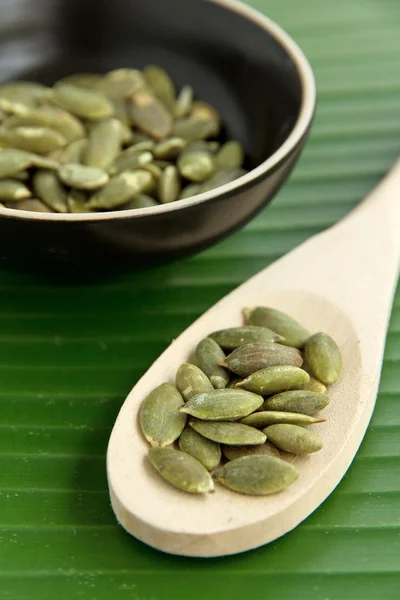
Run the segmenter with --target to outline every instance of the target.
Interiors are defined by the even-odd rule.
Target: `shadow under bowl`
[[[195,197],[152,208],[91,214],[53,214],[29,212],[0,208],[0,253],[4,264],[43,265],[88,270],[104,270],[117,264],[128,264],[131,268],[143,263],[164,261],[190,254],[208,247],[245,224],[270,201],[296,163],[311,125],[315,107],[315,87],[312,71],[302,52],[285,32],[261,14],[233,0],[95,0],[16,0],[2,6],[2,22],[0,26],[0,80],[27,79],[49,84],[68,74],[88,71],[101,72],[120,67],[141,67],[152,62],[162,66],[172,75],[178,89],[187,82],[193,86],[197,98],[210,102],[222,116],[226,137],[239,139],[245,148],[248,173],[235,181]]]

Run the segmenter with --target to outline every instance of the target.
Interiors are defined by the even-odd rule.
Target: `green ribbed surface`
[[[0,272],[0,600],[157,600],[273,598],[288,600],[399,600],[400,586],[400,289],[396,296],[388,339],[377,407],[369,430],[349,473],[328,500],[295,531],[266,547],[238,556],[214,560],[183,559],[158,553],[131,538],[116,525],[109,505],[104,460],[109,433],[123,399],[136,380],[174,337],[231,289],[299,243],[340,219],[378,182],[400,150],[400,6],[397,0],[291,0],[253,0],[252,4],[286,27],[308,55],[316,74],[320,105],[310,141],[294,174],[270,207],[240,232],[205,253],[173,265],[85,287],[47,286],[27,277]]]

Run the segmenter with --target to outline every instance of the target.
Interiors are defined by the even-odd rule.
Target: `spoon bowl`
[[[400,224],[400,209],[394,192],[400,180],[400,164],[369,198],[340,224],[313,238],[239,287],[209,310],[172,343],[134,387],[123,405],[111,435],[107,458],[107,470],[112,505],[118,520],[126,530],[148,544],[163,551],[190,556],[217,556],[236,553],[270,542],[292,529],[309,515],[331,493],[347,470],[362,440],[374,408],[389,314],[399,267],[400,241],[397,228]],[[180,492],[161,479],[147,460],[148,447],[138,427],[138,411],[143,400],[155,386],[165,381],[173,382],[177,368],[188,359],[199,341],[214,330],[241,324],[241,308],[257,305],[268,305],[289,313],[312,332],[325,331],[334,337],[343,353],[343,373],[338,382],[329,388],[330,403],[323,413],[326,423],[313,425],[312,429],[320,434],[324,442],[323,450],[312,456],[289,458],[299,470],[300,477],[291,487],[277,494],[264,497],[243,496],[216,484],[216,494],[198,497]]]

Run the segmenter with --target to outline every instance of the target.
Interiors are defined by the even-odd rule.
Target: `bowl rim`
[[[291,58],[297,70],[302,91],[300,109],[295,124],[288,136],[276,151],[255,168],[233,181],[193,197],[151,207],[109,211],[94,213],[45,213],[8,208],[0,206],[0,216],[25,220],[71,223],[90,222],[137,218],[177,211],[209,201],[217,200],[222,197],[244,189],[259,179],[263,178],[267,173],[279,167],[283,160],[295,150],[309,129],[314,115],[316,102],[316,88],[314,75],[306,56],[297,44],[285,30],[271,19],[255,9],[246,5],[241,0],[207,0],[237,14],[254,23],[273,37]]]

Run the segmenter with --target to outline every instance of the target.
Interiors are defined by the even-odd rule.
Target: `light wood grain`
[[[172,343],[141,379],[128,396],[118,416],[109,442],[107,468],[111,500],[117,519],[127,531],[151,546],[170,553],[192,556],[216,556],[240,552],[269,542],[291,530],[317,508],[341,480],[359,447],[373,412],[379,380],[388,321],[399,268],[400,248],[400,162],[364,202],[339,224],[311,239],[236,289],[208,311]],[[284,492],[266,497],[241,496],[218,485],[216,493],[199,498],[177,491],[158,476],[146,459],[148,448],[138,428],[138,412],[141,402],[154,387],[164,381],[174,381],[176,368],[188,358],[199,340],[213,330],[240,324],[242,307],[267,304],[286,311],[298,319],[313,332],[323,330],[333,335],[342,349],[344,366],[341,380],[330,388],[331,404],[324,410],[325,424],[312,426],[324,439],[324,450],[312,456],[293,459],[300,472],[300,479]]]

